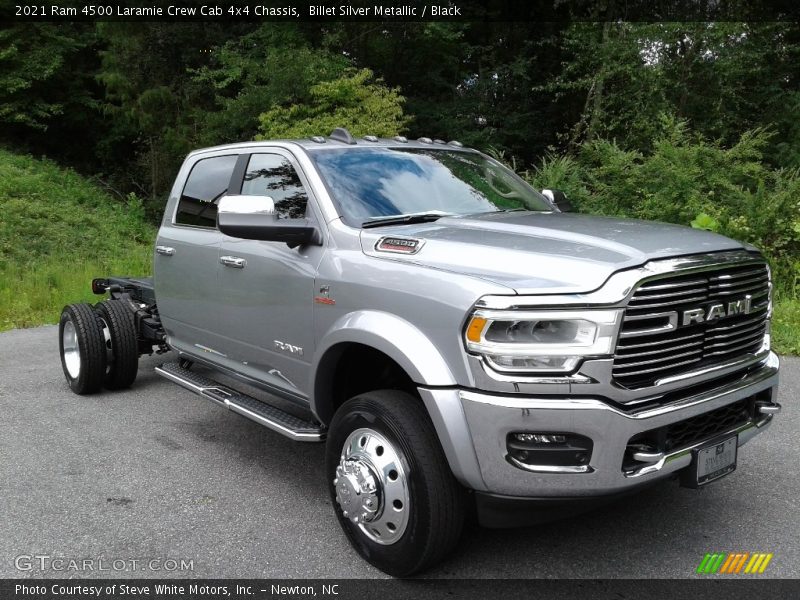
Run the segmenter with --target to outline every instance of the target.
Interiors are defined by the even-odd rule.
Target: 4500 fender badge
[[[303,356],[304,352],[302,347],[297,346],[283,342],[278,340],[274,340],[274,345],[277,350],[298,356]]]
[[[424,240],[392,236],[386,236],[379,239],[375,246],[376,251],[391,253],[410,254],[417,254],[424,244]]]

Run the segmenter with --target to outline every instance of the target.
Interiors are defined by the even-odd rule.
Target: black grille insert
[[[755,420],[755,409],[756,399],[765,392],[756,395],[699,415],[659,428],[646,431],[633,436],[629,441],[623,465],[623,470],[629,470],[643,464],[631,458],[632,452],[638,449],[644,449],[669,453],[678,450],[690,447],[700,442],[712,439],[716,436],[732,431]]]
[[[743,400],[715,410],[671,425],[666,428],[665,443],[665,449],[668,453],[673,450],[689,446],[695,443],[729,431],[750,421],[752,412],[748,400]]]

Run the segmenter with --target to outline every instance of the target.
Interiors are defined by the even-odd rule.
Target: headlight
[[[589,356],[607,356],[613,354],[615,339],[622,310],[544,311],[501,311],[477,310],[471,317],[464,332],[468,351],[482,355],[496,370],[516,372],[568,372],[574,370],[583,358]]]

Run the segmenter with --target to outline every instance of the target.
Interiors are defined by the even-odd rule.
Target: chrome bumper
[[[623,472],[622,465],[628,441],[636,434],[672,424],[725,406],[777,386],[779,359],[773,352],[755,369],[750,371],[746,377],[667,405],[635,412],[624,412],[597,399],[580,397],[546,398],[487,394],[473,391],[419,388],[454,473],[465,486],[476,490],[512,496],[561,497],[590,496],[614,494],[664,477],[689,465],[691,461],[691,449],[705,441],[679,449],[633,471]],[[512,465],[507,458],[506,439],[509,432],[526,431],[542,432],[569,432],[592,438],[594,445],[588,468],[567,472],[555,472],[551,469],[525,469]],[[729,432],[737,433],[740,446],[767,427],[775,416],[763,410],[754,420]]]

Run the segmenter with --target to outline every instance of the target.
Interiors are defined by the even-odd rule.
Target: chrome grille
[[[670,275],[648,280],[638,286],[628,304],[615,353],[612,373],[615,381],[631,389],[652,386],[659,379],[691,370],[720,363],[744,354],[757,352],[761,347],[766,330],[769,298],[769,277],[767,265],[759,260],[747,263],[721,266],[715,269]],[[682,325],[682,316],[684,311],[721,303],[727,307],[729,302],[742,300],[750,295],[750,314],[736,314],[707,322]]]

